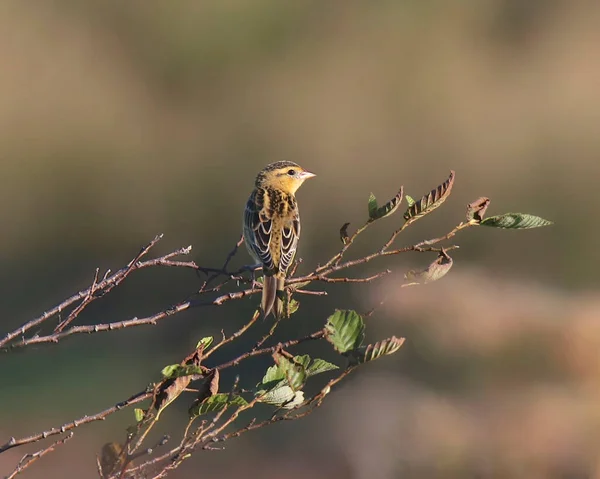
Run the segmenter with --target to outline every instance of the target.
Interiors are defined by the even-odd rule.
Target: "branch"
[[[355,370],[356,366],[351,366],[346,369],[338,376],[329,381],[320,391],[298,408],[290,410],[279,416],[275,413],[271,418],[257,423],[255,417],[245,426],[237,430],[218,436],[212,438],[212,442],[224,442],[230,439],[238,437],[247,432],[262,428],[282,421],[294,421],[305,417],[309,415],[315,410],[321,406],[325,397],[330,393],[332,388]],[[206,446],[202,449],[208,449]]]
[[[206,274],[213,273],[204,283],[198,292],[204,292],[210,283],[221,275],[228,276],[232,279],[234,279],[242,273],[249,270],[246,266],[234,272],[227,272],[227,268],[230,262],[236,254],[239,248],[244,241],[243,234],[228,255],[221,268],[209,268],[198,266],[197,270]]]
[[[71,431],[67,436],[55,442],[49,446],[36,452],[31,454],[27,454],[22,458],[13,471],[10,475],[6,476],[6,479],[13,479],[27,468],[32,464],[41,458],[48,453],[52,452],[59,446],[64,444],[73,437],[74,433]]]
[[[75,334],[89,334],[113,331],[137,326],[148,325],[154,325],[161,320],[186,310],[190,308],[191,304],[189,301],[185,301],[153,315],[143,318],[134,318],[127,320],[93,325],[73,326],[61,332],[42,336],[34,336],[29,338],[25,338],[17,342],[12,343],[8,348],[4,348],[4,351],[21,348],[34,344],[51,343],[57,343],[62,339]]]
[[[59,434],[69,431],[84,424],[102,420],[120,410],[153,397],[153,393],[146,390],[138,393],[132,396],[128,399],[100,412],[93,415],[86,415],[81,418],[57,427],[26,437],[18,439],[12,437],[4,444],[0,446],[0,453],[16,447],[35,442]],[[305,337],[284,342],[272,347],[264,348],[251,351],[242,354],[237,357],[218,366],[214,369],[223,370],[237,365],[242,361],[252,357],[269,354],[273,354],[278,348],[286,348],[300,344],[304,342],[319,339],[323,337],[325,332],[321,330]],[[156,391],[160,386],[160,384],[154,387]],[[248,324],[241,329],[247,330]]]
[[[212,444],[221,443],[239,436],[247,432],[265,427],[281,421],[293,421],[307,416],[322,405],[325,396],[329,394],[332,388],[355,370],[355,365],[346,369],[338,376],[332,379],[322,388],[320,392],[304,402],[300,407],[292,409],[279,416],[275,413],[270,419],[260,422],[256,422],[256,418],[251,419],[247,425],[237,430],[225,433],[225,429],[235,422],[242,412],[251,409],[260,402],[261,396],[256,397],[245,405],[236,408],[232,414],[218,426],[217,425],[227,410],[227,408],[222,408],[210,422],[204,421],[194,433],[189,433],[194,418],[190,419],[186,427],[181,441],[178,446],[163,454],[135,467],[129,468],[127,472],[135,476],[144,470],[145,476],[155,479],[166,477],[169,472],[175,469],[196,450],[220,450]],[[150,476],[147,469],[166,461],[170,461]],[[281,349],[281,344],[268,349],[272,351]]]
[[[45,313],[6,335],[0,342],[0,348],[7,350],[43,343],[56,343],[71,335],[96,333],[154,324],[161,320],[194,307],[218,306],[259,293],[263,290],[253,280],[250,288],[239,289],[239,282],[250,284],[250,279],[244,274],[259,268],[246,266],[232,272],[227,269],[243,242],[243,237],[235,244],[220,268],[201,267],[195,263],[176,260],[176,256],[189,254],[191,247],[183,248],[154,259],[141,261],[163,236],[159,235],[141,250],[129,263],[114,274],[107,271],[100,281],[97,268],[91,286],[77,293]],[[213,450],[216,442],[222,442],[245,433],[280,421],[301,419],[321,406],[330,389],[355,370],[356,365],[349,366],[324,386],[320,392],[302,402],[303,395],[297,394],[306,379],[300,379],[300,387],[286,375],[291,391],[301,404],[281,412],[296,401],[288,400],[267,420],[258,423],[255,417],[245,426],[235,431],[226,431],[243,412],[252,408],[261,401],[261,396],[255,396],[248,402],[244,402],[226,417],[226,411],[230,411],[232,400],[251,391],[237,389],[238,377],[224,405],[218,409],[212,420],[202,420],[199,426],[193,429],[195,417],[188,422],[179,445],[158,457],[146,460],[143,464],[132,467],[133,461],[151,455],[151,450],[140,450],[150,430],[157,422],[161,412],[185,392],[195,391],[198,396],[195,405],[218,394],[220,371],[237,366],[242,362],[261,355],[275,355],[275,362],[279,367],[278,357],[285,357],[287,362],[295,358],[287,349],[306,342],[323,339],[328,333],[325,328],[303,337],[280,342],[270,347],[262,347],[267,340],[275,336],[277,321],[253,348],[212,368],[205,366],[204,362],[215,352],[242,336],[257,322],[261,312],[257,310],[249,321],[228,337],[222,330],[222,340],[206,352],[200,347],[182,361],[180,375],[167,378],[103,411],[21,439],[12,438],[0,447],[0,452],[68,432],[68,436],[35,453],[24,456],[10,477],[14,477],[32,463],[68,440],[73,434],[72,430],[81,425],[102,420],[124,408],[151,399],[151,403],[134,429],[130,429],[116,473],[111,473],[110,477],[124,479],[143,470],[144,477],[150,477],[146,472],[148,468],[169,460],[152,478],[164,478],[169,471],[175,469],[196,450]],[[193,269],[208,276],[195,294],[200,295],[214,294],[212,299],[187,299],[150,316],[93,325],[78,326],[72,324],[92,302],[108,293],[123,282],[133,271],[152,266],[180,267]],[[311,291],[302,289],[313,281],[328,283],[368,283],[391,273],[387,268],[367,277],[332,277],[332,275],[379,258],[411,252],[441,252],[435,245],[451,238],[459,231],[477,223],[461,223],[445,235],[408,246],[391,249],[401,232],[423,215],[411,217],[392,233],[389,238],[379,249],[357,259],[346,260],[346,254],[355,241],[378,217],[371,218],[349,237],[345,224],[340,233],[344,244],[340,251],[323,264],[304,276],[294,276],[301,260],[295,260],[286,280],[288,304],[292,304],[292,294],[326,295],[326,291]],[[56,325],[51,334],[25,336],[27,332],[71,307],[70,313]],[[204,383],[195,389],[188,387],[189,383],[200,379]],[[225,286],[231,288],[233,280],[237,282],[238,290],[226,291]],[[448,251],[459,247],[454,245],[444,249]],[[406,283],[403,288],[417,283]]]
[[[147,245],[122,269],[98,282],[96,274],[90,287],[74,295],[57,306],[5,336],[0,342],[0,348],[4,351],[22,348],[33,344],[56,343],[66,337],[76,334],[89,334],[105,332],[146,325],[154,325],[160,320],[193,307],[208,306],[220,306],[229,301],[236,300],[261,292],[261,288],[251,288],[223,294],[212,300],[185,300],[158,313],[144,318],[134,318],[122,321],[92,325],[66,327],[94,300],[106,294],[116,287],[134,270],[155,266],[183,267],[213,273],[203,284],[197,294],[217,292],[230,280],[242,280],[239,274],[257,269],[245,266],[234,272],[228,272],[227,267],[243,242],[243,236],[234,246],[220,269],[199,267],[193,262],[174,261],[172,257],[189,254],[191,247],[183,248],[151,260],[140,261],[163,236],[159,234]],[[354,241],[373,221],[368,221],[351,236],[341,250],[322,266],[316,268],[314,272],[306,275],[287,279],[286,285],[316,281],[331,283],[360,283],[372,281],[392,272],[388,269],[366,278],[330,278],[330,274],[367,263],[377,258],[409,252],[440,252],[442,248],[435,248],[431,246],[454,236],[458,231],[474,225],[473,223],[461,223],[444,236],[423,241],[417,244],[393,250],[388,250],[400,233],[414,221],[409,220],[394,232],[380,250],[358,259],[342,262],[343,257]],[[67,319],[58,324],[51,335],[36,335],[14,342],[15,338],[64,310],[78,300],[82,301],[69,315]],[[226,281],[210,289],[207,285],[220,276],[228,276]],[[327,294],[324,292],[313,292],[297,289],[298,294]],[[458,246],[449,246],[446,251],[456,248]],[[294,264],[294,271],[300,262]]]
[[[182,248],[158,258],[145,261],[140,260],[162,239],[163,235],[157,235],[150,243],[143,247],[137,255],[124,267],[112,275],[107,271],[104,278],[98,282],[96,275],[91,286],[73,295],[40,316],[24,324],[15,330],[6,334],[0,341],[0,348],[4,348],[17,337],[24,336],[26,332],[62,312],[70,306],[81,300],[81,304],[72,311],[68,318],[55,328],[55,332],[59,333],[80,314],[83,309],[96,299],[107,294],[126,279],[133,271],[154,266],[172,266],[197,269],[197,265],[192,261],[188,262],[172,261],[173,257],[190,254],[191,246]],[[22,338],[19,348],[28,345],[27,338]],[[68,330],[64,332],[70,331],[68,335],[73,334],[79,330]],[[32,344],[50,341],[31,341]],[[118,326],[111,329],[120,329]]]
[[[260,349],[254,349],[240,355],[236,358],[222,364],[217,367],[220,370],[226,369],[230,367],[238,365],[242,361],[251,357],[268,354],[272,354],[279,349],[284,348],[288,348],[309,341],[320,339],[325,336],[325,330],[320,330],[318,331],[299,339],[295,339],[280,343],[274,346]]]
[[[18,439],[12,437],[4,444],[0,446],[0,454],[10,449],[42,440],[54,435],[62,434],[75,428],[85,424],[106,419],[106,417],[124,408],[140,402],[151,397],[152,393],[144,391],[132,396],[128,399],[119,403],[96,414],[90,416],[86,415],[81,418],[65,424],[59,427],[55,427],[37,434]]]

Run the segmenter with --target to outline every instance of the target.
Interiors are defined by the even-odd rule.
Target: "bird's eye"
[[[294,169],[289,169],[291,170],[288,170],[287,174],[290,176],[294,176],[296,172],[295,171]]]

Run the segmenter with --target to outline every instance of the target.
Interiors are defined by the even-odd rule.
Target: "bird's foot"
[[[251,285],[252,289],[257,289],[262,288],[262,284],[256,280],[256,273],[258,270],[262,270],[262,265],[256,265],[248,265],[244,266],[244,269],[246,269],[251,272],[252,276],[252,281]]]

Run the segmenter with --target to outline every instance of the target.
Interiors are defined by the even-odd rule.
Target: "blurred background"
[[[280,337],[305,335],[319,328],[334,307],[368,310],[390,291],[393,298],[367,321],[368,341],[394,334],[408,338],[399,353],[366,366],[338,388],[321,409],[303,421],[278,425],[228,443],[225,451],[200,453],[171,476],[175,478],[209,477],[368,478],[600,478],[600,308],[597,241],[600,200],[595,189],[600,173],[600,4],[581,0],[355,1],[182,0],[177,2],[100,0],[6,1],[0,3],[0,290],[1,334],[8,332],[91,283],[95,268],[118,270],[158,233],[166,234],[154,254],[193,244],[192,259],[205,266],[218,266],[239,237],[242,210],[256,174],[267,162],[291,159],[319,175],[298,193],[303,218],[302,273],[339,250],[338,229],[347,220],[355,227],[365,218],[369,192],[381,199],[393,197],[401,183],[412,197],[420,197],[456,170],[454,192],[444,206],[410,228],[397,241],[403,245],[443,234],[464,218],[465,205],[483,194],[493,199],[487,215],[520,210],[556,221],[554,227],[528,231],[468,230],[455,237],[454,268],[440,283],[398,290],[405,270],[429,264],[436,256],[416,253],[392,258],[351,272],[357,276],[388,267],[395,273],[370,286],[326,285],[329,297],[303,297],[301,310],[284,326]],[[39,431],[101,410],[146,387],[166,364],[180,361],[204,335],[233,331],[253,311],[254,299],[174,316],[154,326],[68,339],[58,344],[0,356],[0,442]],[[186,297],[200,286],[200,279],[190,270],[154,269],[137,273],[78,319],[80,325],[146,316]],[[102,422],[80,428],[71,442],[36,463],[23,478],[95,477],[95,455],[106,441],[121,440],[134,415],[129,409]],[[378,247],[401,222],[401,214],[379,222],[356,243],[355,256]],[[8,474],[25,452],[38,450],[42,443],[0,455],[0,475]],[[241,372],[244,386],[253,386],[269,363],[267,359],[249,363]],[[186,420],[186,403],[163,415],[166,430]],[[235,266],[249,262],[244,250],[234,260]],[[340,362],[324,348],[320,355]]]

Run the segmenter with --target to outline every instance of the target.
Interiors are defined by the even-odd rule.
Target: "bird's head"
[[[293,195],[306,179],[314,177],[316,175],[306,170],[295,163],[288,161],[280,161],[268,165],[256,176],[256,187],[268,187],[275,188]]]

